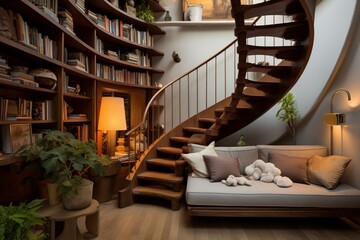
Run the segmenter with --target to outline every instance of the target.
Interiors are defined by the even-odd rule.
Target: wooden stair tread
[[[216,119],[212,118],[199,118],[198,120],[199,122],[210,123],[215,123]]]
[[[250,18],[259,16],[264,15],[289,15],[300,14],[304,12],[304,11],[301,6],[302,5],[295,4],[299,2],[292,0],[271,0],[273,1],[269,1],[257,4],[248,5],[244,5],[242,6],[240,11],[244,13],[245,18]]]
[[[178,192],[163,188],[159,188],[147,186],[137,186],[132,190],[134,195],[142,195],[159,197],[171,200],[172,199],[181,199],[183,194],[183,190]]]
[[[264,82],[262,78],[259,80],[252,80],[246,79],[245,84],[245,86],[248,86],[256,88],[268,86],[278,86],[279,82],[279,79],[275,78],[269,79],[265,81]],[[271,81],[272,80],[274,81]]]
[[[173,141],[181,143],[188,143],[190,139],[191,138],[185,137],[178,137],[177,136],[169,138],[172,140],[170,141]]]
[[[246,33],[247,38],[263,36],[275,37],[288,39],[299,40],[294,37],[298,35],[292,36],[290,33],[303,32],[308,29],[307,28],[307,22],[305,21],[301,21],[299,22],[295,22],[276,24],[260,26],[248,26],[240,27],[235,30],[236,35],[238,35],[242,33]],[[306,38],[306,34],[302,34],[300,33],[301,37],[302,38]]]
[[[172,167],[170,168],[175,168],[175,166],[181,162],[185,163],[185,160],[173,160],[161,158],[155,158],[151,159],[148,159],[147,162],[153,164],[161,166]]]
[[[183,178],[184,177],[178,176],[177,176],[173,173],[169,173],[150,171],[145,171],[137,175],[141,179],[156,181],[160,181],[170,183],[178,183],[182,182]]]
[[[164,153],[176,155],[181,155],[182,151],[182,149],[181,148],[171,147],[159,147],[158,146],[157,151]]]
[[[269,55],[274,56],[280,59],[288,59],[293,61],[301,58],[302,54],[303,46],[299,45],[287,46],[273,46],[269,47],[265,46],[259,46],[247,45],[245,46],[239,46],[238,51],[246,51],[248,55]]]
[[[205,133],[206,131],[207,130],[202,128],[196,127],[185,127],[182,129],[189,132],[200,133]]]

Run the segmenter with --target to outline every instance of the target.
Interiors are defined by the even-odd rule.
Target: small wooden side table
[[[64,209],[63,205],[59,204],[54,206],[44,206],[39,210],[39,214],[43,216],[48,218],[51,222],[51,240],[55,240],[55,224],[58,221],[64,221],[64,228],[62,232],[56,239],[57,240],[83,240],[85,235],[88,238],[96,238],[99,234],[99,205],[98,201],[93,199],[89,207],[79,210],[68,210]],[[77,219],[82,216],[86,216],[85,220],[85,224],[87,231],[83,236],[80,232],[79,228],[77,224]]]

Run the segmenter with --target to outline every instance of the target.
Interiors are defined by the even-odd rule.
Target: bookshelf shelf
[[[21,124],[31,124],[36,131],[43,129],[54,129],[65,130],[69,125],[86,124],[89,138],[96,139],[97,135],[97,113],[104,88],[130,95],[132,99],[131,112],[131,124],[135,124],[147,101],[159,88],[152,85],[151,74],[165,71],[151,67],[151,58],[155,56],[161,56],[165,54],[153,47],[153,35],[166,34],[159,26],[144,21],[129,14],[105,0],[84,0],[84,7],[79,6],[78,1],[68,0],[44,0],[43,3],[51,3],[56,5],[56,10],[48,9],[43,11],[28,0],[13,0],[11,1],[1,1],[0,6],[14,17],[15,39],[10,39],[0,35],[0,61],[6,60],[3,70],[10,72],[14,66],[23,66],[31,70],[37,68],[47,69],[56,76],[57,82],[55,89],[51,89],[20,84],[4,78],[0,80],[0,98],[14,102],[23,99],[31,104],[27,108],[27,114],[32,115],[31,103],[47,103],[40,108],[52,115],[51,120],[6,120],[6,116],[0,120],[0,125]],[[127,71],[132,80],[122,82],[115,81],[99,74],[99,68],[103,65],[118,71]],[[114,32],[109,26],[102,26],[98,20],[94,21],[89,13],[93,11],[102,16],[106,24],[117,24],[118,30]],[[69,107],[73,108],[75,113],[86,114],[86,119],[65,119]],[[148,0],[152,8],[157,11],[163,11],[156,1]],[[81,86],[81,94],[74,94],[74,84]],[[117,58],[112,57],[107,53],[111,50],[119,53]],[[132,54],[132,61],[122,55]],[[102,48],[99,52],[98,41],[102,44]],[[23,37],[26,44],[19,43]],[[41,36],[41,42],[37,41],[37,36]],[[47,44],[48,38],[51,45],[41,45]],[[136,82],[132,79],[136,75]],[[90,10],[84,12],[83,8]],[[54,11],[50,15],[48,11]],[[83,59],[78,58],[83,55]]]

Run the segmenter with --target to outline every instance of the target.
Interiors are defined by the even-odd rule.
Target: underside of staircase
[[[235,90],[230,96],[184,121],[170,131],[156,139],[144,153],[138,158],[136,170],[128,176],[129,183],[128,187],[119,191],[118,207],[125,207],[134,203],[137,199],[145,197],[170,200],[172,210],[180,209],[186,183],[187,164],[181,157],[181,153],[189,153],[188,144],[193,143],[206,145],[213,141],[219,140],[236,132],[258,118],[282,98],[298,80],[309,58],[312,46],[313,36],[313,17],[315,6],[315,1],[309,0],[273,0],[251,5],[241,5],[240,0],[231,0],[232,8],[232,14],[235,20],[235,34],[238,44],[237,50],[238,58],[237,73]],[[270,36],[293,41],[292,46],[261,46],[249,45],[247,39],[260,36]],[[268,15],[280,15],[293,17],[291,22],[267,25],[245,25],[245,20]],[[281,60],[278,65],[247,63],[248,56],[265,55],[276,57]],[[263,77],[256,81],[245,78],[249,72],[263,73]]]

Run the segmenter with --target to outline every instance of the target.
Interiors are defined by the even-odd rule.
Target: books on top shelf
[[[30,2],[31,2],[47,14],[55,19],[57,15],[58,9],[58,0],[30,0]],[[45,9],[47,10],[44,10]]]
[[[51,58],[56,59],[57,57],[57,44],[55,40],[50,39],[47,35],[40,32],[37,28],[30,25],[23,18],[20,13],[14,13],[14,25],[16,30],[17,40],[23,45]]]

